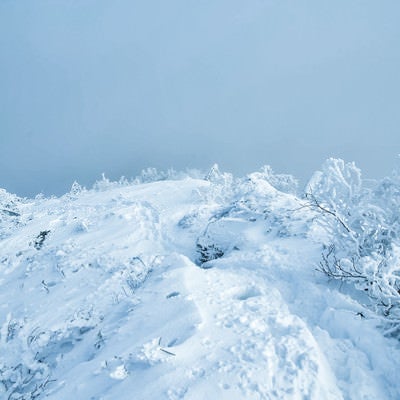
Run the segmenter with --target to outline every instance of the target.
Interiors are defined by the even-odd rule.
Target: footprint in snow
[[[253,286],[247,286],[249,287],[241,288],[234,288],[233,291],[233,298],[242,301],[244,301],[253,297],[256,297],[261,295],[260,291],[257,287]]]

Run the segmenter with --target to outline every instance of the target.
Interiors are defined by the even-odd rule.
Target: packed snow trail
[[[383,337],[378,321],[365,305],[368,301],[349,285],[330,281],[314,269],[322,254],[317,232],[304,233],[310,210],[302,210],[284,224],[280,216],[299,205],[295,196],[280,192],[265,183],[259,194],[269,205],[268,219],[241,211],[227,214],[222,191],[207,180],[186,179],[136,185],[100,184],[88,191],[77,188],[61,198],[26,200],[11,199],[7,204],[10,213],[2,216],[0,248],[0,383],[0,397],[8,399],[106,400],[155,399],[400,399],[400,384],[397,373],[400,365],[399,341]],[[199,267],[199,243],[203,246],[210,237],[225,249],[223,256],[210,260]],[[215,220],[216,213],[229,215]]]

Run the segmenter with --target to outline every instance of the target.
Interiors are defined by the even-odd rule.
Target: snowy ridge
[[[362,185],[354,165],[330,159],[311,182],[313,199],[296,194],[296,183],[290,176],[276,175],[268,168],[238,181],[214,168],[205,179],[178,177],[155,182],[111,183],[104,179],[89,191],[75,184],[69,194],[59,198],[22,199],[0,191],[0,399],[106,400],[120,399],[400,399],[398,375],[400,360],[396,294],[398,270],[396,266],[397,233],[392,210],[382,204],[396,188],[396,177],[376,185],[374,203],[365,203],[379,215],[380,235],[386,225],[392,227],[391,239],[383,250],[372,222],[368,225],[354,210],[361,207]],[[331,276],[316,270],[330,264],[333,254],[344,272],[354,249],[353,240],[364,244],[354,265],[361,277]],[[384,256],[388,260],[371,281],[367,272]],[[374,286],[382,288],[378,299]],[[333,242],[336,252],[327,253]],[[365,225],[362,236],[357,229]]]

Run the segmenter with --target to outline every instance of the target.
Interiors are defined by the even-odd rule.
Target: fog
[[[135,176],[146,167],[185,169],[190,168],[206,169],[216,162],[222,170],[243,174],[269,163],[276,172],[295,174],[303,183],[327,157],[333,156],[356,162],[367,177],[380,177],[389,174],[400,151],[400,1],[350,1],[173,0],[88,0],[82,1],[0,0],[0,186],[21,196],[61,194],[67,191],[74,180],[89,186],[104,173],[112,179]]]

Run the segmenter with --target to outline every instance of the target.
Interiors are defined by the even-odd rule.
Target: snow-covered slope
[[[215,174],[206,180],[188,178],[139,184],[114,184],[102,181],[93,190],[83,190],[75,184],[71,193],[59,198],[20,199],[1,191],[0,258],[0,399],[7,399],[107,400],[140,399],[400,399],[400,350],[398,340],[384,336],[380,318],[369,306],[369,298],[351,284],[331,280],[316,270],[327,232],[315,222],[317,214],[292,193],[279,191],[257,173],[243,182],[239,192],[233,193],[229,176]]]

